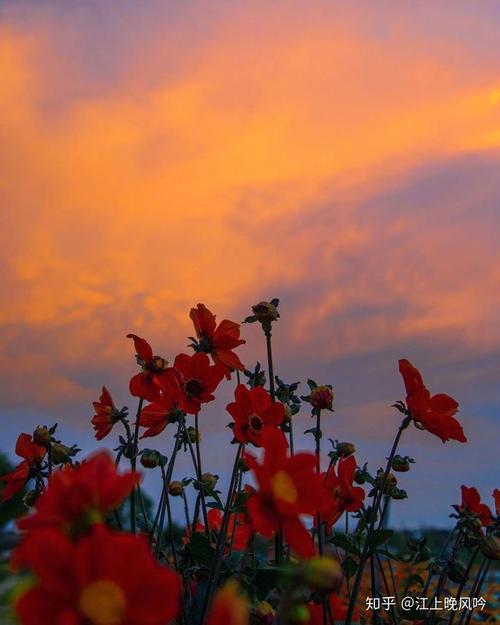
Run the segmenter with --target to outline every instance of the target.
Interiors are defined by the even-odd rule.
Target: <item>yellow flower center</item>
[[[298,497],[298,492],[290,476],[285,471],[281,470],[274,474],[271,478],[271,488],[274,496],[279,499],[287,503],[292,504],[296,502]]]
[[[82,614],[94,625],[120,625],[126,606],[126,599],[122,589],[114,582],[110,580],[98,580],[87,585],[80,594],[79,601],[79,608]]]

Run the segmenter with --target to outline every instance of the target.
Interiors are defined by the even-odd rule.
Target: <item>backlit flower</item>
[[[192,355],[182,354],[177,355],[174,362],[174,369],[180,373],[180,381],[182,392],[180,396],[180,409],[190,414],[195,414],[200,410],[201,404],[209,402],[215,399],[213,393],[224,377],[226,368],[221,365],[211,365],[208,356],[202,352],[197,352]]]
[[[180,606],[180,580],[173,571],[159,565],[151,554],[146,541],[130,534],[113,533],[103,526],[95,526],[90,534],[73,543],[61,533],[50,529],[45,529],[29,534],[13,554],[12,562],[15,568],[31,571],[36,578],[36,582],[16,600],[15,608],[21,625],[165,625],[178,615]]]
[[[238,515],[231,513],[229,517],[226,539],[226,548],[230,546],[232,541],[232,547],[236,550],[242,550],[246,548],[249,539],[251,535],[251,527],[245,522],[243,513]],[[208,511],[208,521],[211,531],[219,533],[222,527],[223,515],[220,510],[213,508]],[[195,532],[205,532],[205,526],[198,522],[195,528]],[[189,527],[188,532],[185,537],[189,543],[190,535]]]
[[[193,322],[198,341],[192,346],[198,351],[204,352],[211,355],[214,363],[224,366],[227,379],[230,379],[230,369],[244,370],[244,366],[241,362],[239,358],[232,350],[246,342],[245,340],[240,339],[240,324],[227,320],[223,320],[217,327],[215,317],[212,312],[207,309],[204,304],[198,304],[196,308],[192,308],[190,312],[190,316]]]
[[[128,334],[127,338],[133,338],[137,361],[143,371],[131,378],[129,386],[130,392],[133,396],[142,398],[148,401],[155,401],[160,397],[164,377],[168,366],[168,362],[164,358],[154,355],[151,347],[146,340],[134,334]]]
[[[178,419],[182,393],[181,388],[181,381],[179,372],[173,368],[168,368],[165,372],[162,378],[162,393],[160,397],[143,407],[140,415],[139,422],[140,426],[146,428],[146,431],[142,434],[141,438],[156,436],[163,431],[168,424],[174,422]]]
[[[76,535],[88,529],[90,525],[104,521],[107,514],[116,508],[130,493],[139,480],[139,474],[131,472],[120,474],[117,471],[111,455],[103,451],[92,456],[77,467],[67,465],[52,475],[47,490],[37,499],[33,514],[18,521],[18,525],[21,530],[31,530],[35,528],[46,527],[56,528],[71,535]]]
[[[356,470],[356,461],[354,456],[350,454],[347,458],[339,460],[336,471],[333,465],[324,478],[324,487],[328,492],[330,498],[329,503],[329,507],[326,512],[322,515],[321,520],[326,522],[328,531],[330,531],[333,526],[344,512],[356,512],[362,507],[365,496],[365,490],[359,486],[353,486],[354,478]]]
[[[495,504],[495,509],[497,517],[500,517],[500,490],[496,488],[493,492],[493,496]]]
[[[91,421],[95,431],[95,437],[97,440],[101,440],[110,433],[115,423],[120,420],[121,414],[117,409],[111,396],[107,388],[103,385],[102,392],[98,401],[93,402],[93,406],[96,413],[93,417]]]
[[[437,394],[432,396],[426,387],[418,370],[407,359],[401,359],[399,363],[399,370],[403,378],[407,394],[406,402],[412,418],[417,425],[439,437],[444,442],[451,439],[463,442],[467,441],[461,425],[453,416],[458,410],[458,403],[452,398],[445,394]]]
[[[284,436],[280,429],[269,428],[263,436],[264,457],[262,465],[250,454],[245,455],[246,462],[255,475],[258,488],[247,486],[250,497],[247,501],[247,508],[249,519],[254,530],[269,538],[276,532],[282,529],[285,539],[293,550],[303,557],[310,557],[316,552],[310,535],[300,519],[301,515],[313,515],[324,507],[325,495],[321,476],[315,473],[316,460],[314,455],[309,453],[298,453],[291,457],[287,457],[287,444]]]
[[[32,476],[33,472],[39,469],[40,465],[46,454],[46,449],[33,442],[32,438],[29,434],[23,433],[19,435],[16,444],[15,453],[24,460],[11,472],[0,476],[0,481],[5,483],[0,495],[0,500],[5,501],[9,500],[18,492],[22,489]]]
[[[481,502],[480,495],[476,488],[462,485],[461,487],[462,499],[461,504],[455,508],[461,514],[469,515],[477,518],[480,522],[482,526],[487,527],[493,523],[493,517],[490,508],[485,504]]]
[[[261,446],[264,432],[270,428],[274,429],[284,421],[284,406],[279,402],[273,402],[270,395],[263,387],[259,386],[249,389],[245,385],[239,384],[234,392],[236,402],[229,403],[226,408],[234,420],[233,434],[240,443],[252,443],[257,446]]]

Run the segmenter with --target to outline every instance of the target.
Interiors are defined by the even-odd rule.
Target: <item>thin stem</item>
[[[364,547],[360,559],[347,614],[345,625],[350,625],[352,620],[357,599],[360,590],[361,582],[370,547],[370,540],[374,530],[376,522],[377,513],[384,491],[387,480],[392,464],[402,433],[408,426],[411,420],[411,416],[406,416],[403,420],[398,430],[389,456],[384,474],[376,495],[374,506],[371,512],[370,526],[368,530]]]
[[[137,491],[139,496],[139,500],[141,508],[141,512],[143,517],[146,531],[149,535],[149,523],[146,510],[145,505],[143,494],[140,485],[137,485]]]
[[[239,461],[243,445],[240,443],[237,450],[234,463],[229,487],[220,531],[218,534],[214,555],[212,560],[210,573],[201,621],[203,625],[210,599],[214,591],[217,586],[221,569],[223,556],[223,552],[226,541],[229,521],[231,513],[231,507],[238,474],[239,465]]]
[[[269,385],[271,398],[274,403],[275,399],[275,391],[274,372],[272,351],[271,330],[270,328],[264,330],[266,339],[266,343],[268,364]]]
[[[210,541],[210,530],[208,522],[208,516],[205,499],[204,488],[201,482],[202,475],[201,464],[201,456],[199,443],[198,414],[195,414],[196,449],[194,449],[185,424],[184,425],[184,436],[189,448],[199,487],[199,493],[196,505],[195,506],[195,513],[193,519],[193,530],[196,526],[198,515],[200,502],[201,504],[205,527],[205,531]]]
[[[167,482],[164,467],[160,465],[163,480],[165,495],[165,500],[168,520],[169,530],[169,537],[171,545],[174,563],[174,566],[177,573],[179,571],[178,566],[177,556],[174,536],[169,494],[169,482]],[[160,544],[161,536],[159,536],[158,544]]]
[[[477,556],[479,552],[479,546],[477,546],[472,555],[470,559],[463,577],[460,583],[457,591],[456,598],[457,604],[459,603],[462,593],[464,587],[468,580],[469,575],[472,567]],[[456,612],[453,612],[450,618],[448,625],[452,625]]]
[[[130,461],[132,470],[134,473],[136,470],[139,432],[140,416],[144,400],[141,396],[139,400],[136,416],[132,446],[132,456]],[[134,535],[136,532],[136,501],[135,497],[136,491],[135,486],[130,495],[130,501],[131,531]]]

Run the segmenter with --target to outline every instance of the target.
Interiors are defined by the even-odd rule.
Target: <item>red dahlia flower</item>
[[[248,602],[244,596],[240,594],[238,583],[233,580],[229,580],[222,588],[217,591],[213,600],[212,605],[208,614],[207,625],[248,625],[249,621],[249,607]]]
[[[251,535],[251,528],[243,519],[243,515],[239,514],[237,519],[235,513],[231,513],[229,518],[226,543],[231,544],[232,537],[234,531],[234,537],[233,548],[236,550],[242,550],[246,548],[249,539]],[[223,516],[220,510],[212,508],[208,513],[208,520],[211,531],[220,532],[222,525]],[[183,540],[184,544],[190,541],[190,528],[186,528],[186,532]],[[197,523],[195,532],[205,532],[205,526],[201,523]]]
[[[179,372],[182,392],[180,396],[180,409],[190,414],[195,414],[200,411],[201,404],[215,400],[213,393],[224,377],[226,369],[220,365],[211,365],[208,356],[204,353],[198,352],[192,355],[182,354],[177,355],[174,362],[174,369]]]
[[[283,422],[285,414],[283,404],[277,401],[273,402],[269,393],[260,385],[249,390],[244,384],[239,384],[234,393],[236,401],[227,405],[226,409],[234,419],[234,425],[233,432],[236,439],[241,443],[252,443],[256,446],[260,447],[262,443],[262,438],[265,431],[270,428],[274,429]]]
[[[338,464],[338,474],[333,466],[327,474],[323,474],[324,478],[324,486],[333,498],[327,511],[322,515],[321,520],[326,522],[329,532],[331,528],[345,511],[350,512],[356,512],[362,507],[365,496],[365,490],[358,486],[353,486],[354,477],[356,469],[356,458],[352,455],[344,459],[341,459]]]
[[[493,523],[493,516],[489,507],[485,504],[481,503],[480,495],[476,488],[462,485],[461,488],[462,496],[462,500],[460,505],[456,507],[457,511],[460,513],[477,517],[483,527],[487,527]]]
[[[31,434],[21,433],[17,439],[15,451],[17,455],[24,459],[13,471],[1,476],[0,480],[6,483],[0,494],[0,501],[6,501],[11,498],[24,487],[31,477],[33,471],[40,467],[40,465],[46,453],[46,449],[33,442]]]
[[[285,538],[293,550],[303,557],[311,557],[316,552],[310,535],[300,519],[300,514],[313,515],[324,508],[324,490],[321,476],[315,473],[316,460],[313,453],[299,453],[292,457],[287,457],[287,444],[282,430],[269,428],[263,436],[262,443],[265,450],[263,464],[258,464],[256,458],[249,454],[245,454],[245,459],[250,469],[254,471],[259,488],[246,487],[250,495],[247,501],[247,509],[250,522],[254,530],[269,538],[277,531],[283,530]]]
[[[240,339],[240,324],[227,320],[223,320],[217,327],[215,317],[212,312],[207,309],[204,304],[198,304],[196,308],[192,308],[190,312],[190,316],[193,322],[198,341],[193,344],[194,349],[211,355],[214,363],[222,365],[225,369],[226,377],[230,380],[230,369],[244,370],[244,366],[241,362],[239,358],[232,350],[240,345],[245,344],[245,340]]]
[[[85,530],[92,524],[104,521],[106,515],[117,507],[130,493],[139,480],[139,474],[131,472],[118,474],[111,455],[103,451],[92,456],[77,467],[67,465],[52,475],[47,490],[38,498],[34,507],[35,513],[18,521],[18,525],[21,530],[29,530],[42,527],[51,527],[75,536]]]
[[[140,438],[155,436],[162,432],[168,424],[176,421],[178,417],[183,395],[181,387],[182,383],[180,373],[174,368],[169,368],[165,370],[165,374],[162,379],[162,392],[161,396],[144,407],[141,412],[139,420],[140,426],[147,428]]]
[[[164,358],[154,355],[151,347],[146,340],[134,334],[128,334],[126,338],[133,338],[137,356],[137,362],[142,367],[142,372],[132,377],[129,386],[130,392],[133,396],[142,398],[148,401],[154,401],[160,398],[164,377],[166,374],[168,363]]]
[[[145,541],[130,534],[113,533],[104,526],[98,525],[93,528],[92,532],[75,543],[59,532],[51,529],[43,529],[32,533],[27,536],[13,554],[12,563],[17,568],[31,570],[37,581],[17,599],[15,606],[21,625],[146,625],[165,625],[178,615],[180,606],[180,580],[173,571],[159,565],[154,559]]]
[[[495,504],[495,509],[497,517],[500,517],[500,490],[496,488],[493,492],[493,496]]]
[[[399,363],[399,370],[403,378],[407,394],[406,402],[412,418],[417,425],[439,437],[444,442],[451,439],[461,442],[467,442],[461,425],[453,416],[458,410],[458,403],[452,398],[445,394],[437,394],[432,396],[426,387],[418,370],[407,359],[401,359]]]
[[[121,416],[120,412],[117,409],[109,392],[105,386],[103,386],[101,395],[98,401],[93,402],[93,407],[96,412],[91,421],[95,431],[95,437],[97,440],[101,440],[110,433],[115,423],[120,420]]]

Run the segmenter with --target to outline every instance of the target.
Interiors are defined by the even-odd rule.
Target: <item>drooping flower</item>
[[[110,433],[115,423],[116,423],[121,419],[122,415],[115,405],[111,395],[107,388],[103,385],[102,392],[98,401],[93,402],[93,406],[96,413],[91,420],[91,422],[95,431],[95,437],[97,440],[101,440]]]
[[[0,481],[6,483],[1,492],[0,497],[0,501],[6,501],[12,498],[16,493],[20,491],[31,478],[34,472],[40,468],[40,465],[46,454],[46,449],[34,443],[31,435],[25,433],[21,433],[16,441],[15,453],[24,460],[11,472],[0,476]]]
[[[47,489],[36,501],[34,514],[19,520],[18,525],[21,530],[31,530],[35,528],[48,527],[55,528],[70,535],[77,535],[87,530],[92,524],[103,522],[107,514],[112,511],[128,496],[139,480],[139,474],[132,472],[118,474],[110,453],[103,451],[95,454],[78,466],[67,465],[52,475]]]
[[[249,621],[249,602],[240,592],[238,583],[234,580],[229,580],[215,595],[207,619],[207,625],[248,625]]]
[[[284,405],[278,401],[273,402],[270,395],[263,387],[259,386],[249,389],[245,385],[239,384],[234,392],[235,402],[228,404],[226,408],[234,420],[233,434],[240,443],[252,443],[257,446],[261,446],[264,432],[270,428],[274,429],[283,422],[285,416]]]
[[[214,363],[222,365],[225,369],[226,377],[230,380],[230,369],[244,370],[244,366],[236,354],[232,350],[246,342],[245,340],[240,339],[240,324],[227,320],[223,320],[217,327],[215,317],[212,312],[208,310],[204,304],[198,304],[196,308],[192,308],[190,312],[190,316],[193,322],[196,334],[198,340],[193,343],[194,349],[211,355]]]
[[[463,485],[461,487],[462,499],[461,504],[455,507],[459,513],[475,517],[479,520],[482,526],[487,527],[493,523],[493,516],[491,510],[486,504],[482,503],[478,490],[474,487],[467,487]]]
[[[195,414],[200,410],[201,404],[215,400],[213,393],[224,377],[227,368],[217,364],[211,365],[208,356],[202,352],[197,352],[192,355],[182,354],[177,355],[174,362],[174,369],[180,373],[180,383],[182,391],[180,395],[180,409],[190,414]]]
[[[330,594],[328,598],[331,616],[334,622],[342,623],[346,619],[348,611],[348,604],[344,603],[338,595]],[[310,615],[309,622],[305,625],[323,625],[323,604],[309,603],[308,607]],[[353,614],[353,621],[359,621],[359,609],[356,607]]]
[[[458,403],[452,398],[445,394],[432,395],[426,387],[418,370],[407,359],[400,359],[399,364],[399,370],[403,378],[407,394],[406,402],[410,413],[416,425],[441,438],[443,443],[451,439],[461,442],[467,442],[461,425],[454,417],[458,409]]]
[[[332,527],[344,512],[356,512],[362,507],[365,496],[365,490],[359,486],[353,486],[354,478],[356,470],[356,461],[354,456],[350,454],[347,458],[339,460],[337,471],[334,466],[324,475],[324,487],[327,491],[330,497],[329,506],[326,512],[321,516],[321,520],[326,522],[327,526],[327,531],[331,531]]]
[[[160,398],[161,391],[168,366],[168,362],[164,358],[154,355],[151,347],[146,340],[134,334],[129,333],[126,338],[133,338],[137,361],[142,370],[141,373],[137,374],[130,379],[129,389],[131,394],[136,397],[142,398],[151,402]]]
[[[146,541],[130,534],[110,532],[105,526],[99,525],[93,528],[91,533],[75,543],[59,532],[51,529],[44,529],[28,534],[13,554],[12,563],[15,568],[29,571],[35,575],[37,581],[16,600],[15,608],[21,625],[162,625],[168,623],[178,615],[180,606],[180,584],[178,576],[171,570],[159,565],[151,554]]]
[[[302,522],[301,515],[312,515],[325,508],[325,495],[321,476],[315,473],[316,458],[312,453],[298,453],[291,457],[287,457],[287,445],[285,437],[279,429],[269,428],[263,435],[262,444],[265,451],[262,465],[258,463],[255,457],[250,454],[245,454],[245,462],[254,473],[259,488],[246,487],[249,494],[247,505],[248,516],[253,529],[269,539],[273,533],[282,529],[286,540],[292,549],[305,558],[314,555],[315,549],[311,536]]]

